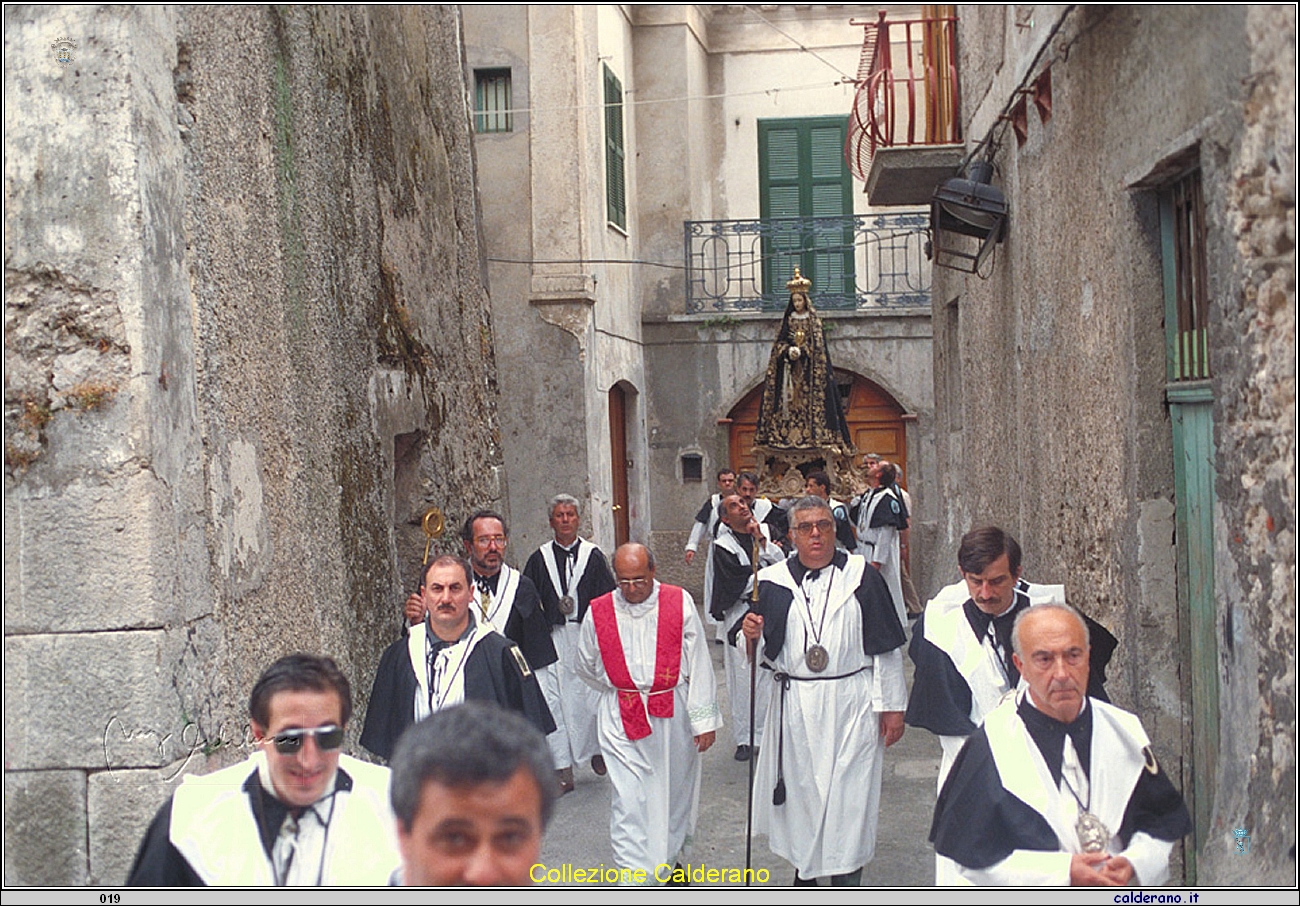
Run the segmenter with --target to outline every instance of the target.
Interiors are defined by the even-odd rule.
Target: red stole
[[[641,694],[632,681],[619,634],[613,603],[613,591],[589,602],[589,614],[593,620],[602,661],[608,677],[618,694],[620,714],[627,737],[633,741],[649,736],[651,731]],[[661,718],[673,717],[674,712],[674,690],[679,681],[683,638],[682,588],[660,583],[654,679],[648,695],[649,715]]]

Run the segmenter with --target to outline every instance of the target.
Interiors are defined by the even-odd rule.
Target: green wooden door
[[[1176,561],[1180,620],[1187,627],[1185,637],[1190,661],[1192,736],[1191,786],[1183,791],[1191,803],[1194,822],[1192,845],[1186,849],[1187,883],[1196,883],[1195,851],[1209,830],[1219,741],[1219,689],[1214,582],[1214,509],[1215,449],[1213,433],[1213,394],[1209,376],[1207,258],[1205,251],[1204,209],[1198,172],[1193,172],[1160,194],[1164,279],[1167,367],[1166,397],[1171,417],[1174,464]]]

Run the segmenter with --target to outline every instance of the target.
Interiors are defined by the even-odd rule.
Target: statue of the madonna
[[[774,450],[839,450],[852,453],[853,447],[840,402],[821,322],[814,311],[808,293],[812,283],[796,270],[787,285],[790,297],[778,335],[770,353],[754,444]]]

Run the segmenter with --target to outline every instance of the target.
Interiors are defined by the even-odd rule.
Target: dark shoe
[[[734,756],[734,759],[739,762],[746,762],[750,760],[752,756],[752,751],[750,746],[746,745],[739,745],[736,749]]]
[[[602,755],[598,754],[592,757],[591,762],[591,767],[595,774],[599,776],[605,776],[607,773],[607,768]]]
[[[559,793],[561,796],[575,790],[575,784],[573,774],[572,767],[556,770]]]

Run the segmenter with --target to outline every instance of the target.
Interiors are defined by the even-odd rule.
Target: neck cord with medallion
[[[836,569],[833,561],[829,566],[830,573],[827,579],[827,588],[819,621],[814,622],[809,593],[812,589],[805,590],[804,582],[800,582],[800,590],[808,617],[809,631],[813,637],[814,644],[809,648],[805,638],[805,661],[809,669],[816,673],[824,672],[829,663],[829,655],[825,647],[821,645],[820,641],[829,607],[829,601]],[[805,572],[804,581],[808,580],[810,573],[819,574],[825,567]],[[811,580],[815,583],[817,577],[815,574]]]
[[[476,628],[473,616],[469,614],[470,623],[465,633],[457,641],[445,643],[445,648],[435,650],[434,645],[443,641],[433,633],[430,618],[426,616],[426,664],[428,687],[428,698],[430,714],[442,709],[458,675],[464,668],[471,652],[470,642],[473,638]],[[462,647],[462,652],[459,662],[439,689],[435,689],[435,681],[439,679],[436,664],[443,651],[447,651],[458,646]]]
[[[1091,787],[1077,754],[1071,737],[1067,732],[1063,744],[1061,780],[1075,801],[1078,813],[1075,828],[1083,853],[1103,852],[1110,838],[1110,833],[1100,818],[1090,812]],[[1086,799],[1081,797],[1070,781],[1070,774],[1074,774],[1079,786],[1086,794]]]

